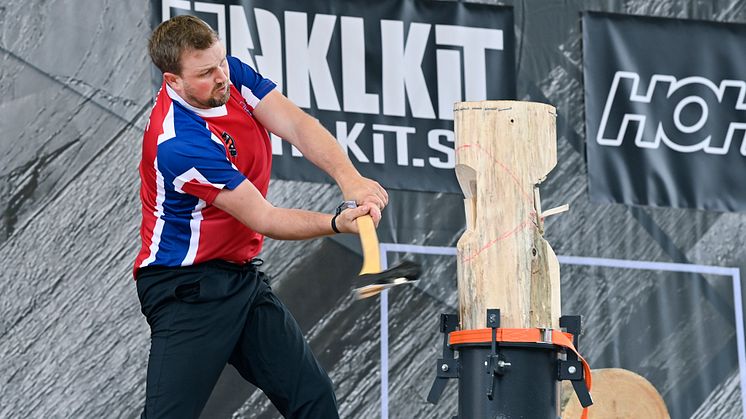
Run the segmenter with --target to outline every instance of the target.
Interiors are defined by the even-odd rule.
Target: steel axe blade
[[[417,280],[421,272],[421,266],[415,262],[405,260],[382,272],[379,243],[372,217],[365,215],[356,219],[358,227],[363,254],[363,265],[360,273],[356,281],[355,295],[358,300],[374,296],[386,289],[399,285],[410,283]]]

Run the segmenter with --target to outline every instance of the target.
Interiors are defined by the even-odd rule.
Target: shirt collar
[[[188,103],[171,88],[168,84],[164,82],[166,89],[167,93],[171,99],[179,103],[186,108],[191,111],[202,117],[218,117],[227,115],[227,109],[225,105],[217,107],[207,109],[203,109],[195,107]]]

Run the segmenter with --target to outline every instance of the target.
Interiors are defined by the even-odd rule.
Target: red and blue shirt
[[[140,233],[142,246],[135,262],[134,271],[146,266],[186,266],[214,259],[220,259],[239,263],[246,262],[258,254],[262,246],[263,236],[251,230],[227,213],[211,205],[222,188],[233,189],[247,178],[265,197],[269,183],[272,157],[270,140],[267,131],[253,116],[253,109],[276,85],[234,57],[227,56],[230,78],[230,98],[224,106],[208,109],[198,109],[188,104],[164,82],[155,102],[143,139],[142,157],[140,165],[142,216]]]

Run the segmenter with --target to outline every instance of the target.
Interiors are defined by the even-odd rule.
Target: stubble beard
[[[225,105],[228,101],[230,97],[230,89],[229,84],[224,87],[226,91],[222,94],[218,93],[223,89],[216,89],[214,93],[210,98],[205,101],[200,100],[192,93],[190,88],[185,92],[189,102],[195,104],[201,105],[197,107],[212,108],[219,107]],[[214,97],[217,93],[218,97]]]
[[[218,107],[222,106],[226,104],[230,97],[230,90],[229,85],[226,85],[224,94],[218,98],[212,97],[208,100],[207,105],[211,107]]]

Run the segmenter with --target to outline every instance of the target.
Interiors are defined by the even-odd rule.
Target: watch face
[[[348,201],[343,201],[336,209],[335,214],[338,215],[345,209],[352,209],[357,207],[357,205],[355,201],[350,200]]]

